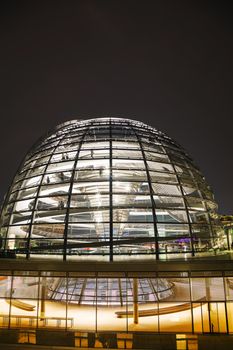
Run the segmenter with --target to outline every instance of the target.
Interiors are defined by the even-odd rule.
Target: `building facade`
[[[111,118],[99,118],[81,121],[74,120],[58,126],[35,144],[26,156],[16,174],[3,204],[1,216],[1,232],[0,301],[1,305],[0,324],[3,342],[26,342],[39,345],[61,345],[81,347],[140,348],[154,348],[155,342],[162,349],[188,349],[193,343],[193,349],[201,348],[204,334],[230,335],[233,331],[233,269],[226,251],[229,244],[217,214],[217,207],[211,190],[201,172],[184,149],[165,134],[143,123],[127,119]],[[229,335],[222,343],[232,341]]]

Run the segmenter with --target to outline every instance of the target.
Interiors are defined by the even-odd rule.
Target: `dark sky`
[[[18,1],[9,0],[0,4],[0,114],[1,118],[0,149],[0,198],[2,199],[21,160],[33,143],[48,130],[63,121],[80,117],[84,118],[109,115],[137,119],[149,124],[165,132],[185,147],[201,169],[214,191],[220,213],[232,214],[233,183],[232,179],[233,167],[232,155],[233,145],[233,8],[223,1],[200,1],[132,0]]]

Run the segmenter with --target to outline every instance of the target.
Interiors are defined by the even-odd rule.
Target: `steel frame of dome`
[[[203,259],[185,259],[190,256],[212,253],[211,248],[218,244],[223,246],[224,238],[216,216],[216,205],[210,190],[199,170],[181,147],[164,134],[142,123],[126,119],[112,118],[103,118],[83,121],[72,121],[60,125],[36,143],[18,170],[4,202],[1,215],[2,253],[0,269],[0,327],[1,345],[17,343],[18,348],[25,348],[25,342],[40,346],[76,346],[92,348],[101,346],[114,348],[153,348],[160,343],[167,349],[185,348],[198,347],[199,339],[207,350],[217,339],[223,347],[227,341],[231,349],[233,342],[233,322],[231,316],[233,312],[233,283],[232,260],[229,254],[219,254]],[[89,237],[84,242],[69,243],[69,225],[74,223],[70,219],[78,207],[72,207],[75,186],[84,182],[96,185],[93,177],[101,174],[109,185],[109,190],[100,196],[108,195],[108,240],[93,243]],[[148,196],[153,230],[151,237],[154,247],[145,253],[140,250],[148,239],[142,235],[130,237],[137,243],[135,251],[124,251],[129,247],[124,245],[119,256],[115,250],[115,209],[141,209],[132,200],[136,193],[139,198]],[[179,222],[167,224],[182,227],[187,224],[187,235],[180,247],[190,241],[190,250],[164,252],[161,248],[165,237],[171,248],[174,237],[161,236],[161,220],[167,218],[157,214],[165,209],[171,214],[174,222],[179,217]],[[68,186],[66,194],[59,193],[57,197],[66,197],[67,201],[55,209],[37,210],[44,203],[39,201],[50,196],[40,196],[44,188],[54,189],[52,174],[61,174],[62,170],[54,171],[55,164],[61,166],[73,160],[68,178],[55,182],[55,187]],[[33,230],[34,226],[39,227],[38,214],[52,212],[65,216],[62,223],[64,235],[58,250],[58,230],[53,238],[53,231],[48,238],[38,238]],[[90,131],[99,129],[106,129],[106,134],[101,142],[108,142],[107,154],[108,168],[76,169],[85,160],[82,156],[82,146],[89,143],[89,160],[98,159],[98,137]],[[133,183],[138,181],[149,184],[147,192],[141,194],[136,191],[132,194],[129,189],[121,192],[122,198],[116,205],[115,198],[118,192],[114,191],[116,183]],[[104,244],[107,250],[95,255],[86,251],[79,255],[69,255],[83,248]],[[36,239],[47,242],[54,241],[51,260],[48,247],[36,246],[31,243]],[[170,193],[156,193],[155,183],[158,191],[168,184],[180,189],[177,195]],[[28,226],[24,237],[11,236],[10,227],[17,227],[20,231],[20,226]],[[132,157],[134,150],[129,148],[133,143],[138,145],[141,157]],[[181,256],[180,260],[155,261],[166,255],[173,257]],[[182,222],[181,217],[174,214],[174,202],[177,213],[186,212],[186,223]],[[10,259],[15,253],[21,257],[38,257],[38,259]],[[171,171],[152,170],[158,165],[169,167]],[[26,212],[30,212],[27,223],[18,221]],[[144,169],[133,168],[134,161],[141,161]],[[27,210],[18,210],[17,203],[24,201]],[[37,175],[38,183],[27,187],[27,181],[33,181]],[[117,168],[116,160],[125,165],[125,169]],[[60,261],[56,259],[60,248],[61,258],[69,261]],[[126,129],[131,131],[132,138],[127,139]],[[117,143],[124,143],[124,148],[115,147]],[[101,202],[98,210],[105,210]],[[122,227],[129,222],[121,220]],[[141,225],[146,227],[147,223],[145,219]],[[78,263],[70,258],[81,259]],[[46,183],[49,174],[51,183]],[[131,153],[128,161],[126,152]],[[102,261],[105,257],[112,262]],[[83,177],[75,177],[79,172]],[[127,176],[124,182],[121,175]],[[87,181],[87,174],[92,177]],[[36,173],[41,168],[41,174]],[[182,208],[177,206],[182,202]],[[121,176],[120,181],[116,174]]]
[[[50,254],[63,256],[64,260],[82,257],[89,258],[106,258],[112,261],[124,256],[128,259],[140,256],[158,259],[176,255],[195,256],[202,252],[212,253],[214,248],[220,241],[222,230],[216,218],[216,205],[212,193],[203,176],[183,148],[163,133],[142,123],[133,120],[116,118],[98,118],[83,121],[75,120],[59,125],[45,137],[39,140],[25,158],[15,177],[2,209],[1,222],[2,245],[5,251],[13,251],[22,256]]]

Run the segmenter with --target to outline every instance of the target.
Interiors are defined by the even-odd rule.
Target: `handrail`
[[[182,304],[181,304],[169,307],[159,308],[160,309],[156,308],[149,309],[139,310],[139,317],[154,316],[167,314],[185,311],[191,308],[191,303],[184,303]],[[117,318],[129,317],[133,317],[133,311],[116,311],[115,313],[117,316]],[[201,302],[205,302],[206,301],[206,297],[204,297],[197,300],[194,305],[193,308],[197,307],[201,305]]]

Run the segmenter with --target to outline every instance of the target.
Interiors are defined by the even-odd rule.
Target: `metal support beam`
[[[46,279],[47,278],[43,277],[41,279],[41,292],[40,309],[40,319],[44,319],[45,315],[45,306],[46,290]]]
[[[134,324],[138,324],[139,317],[138,304],[138,280],[139,279],[135,278],[133,280],[133,312]]]

